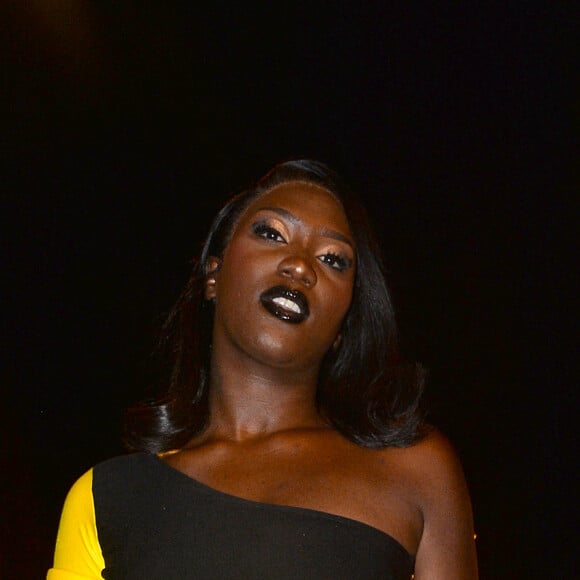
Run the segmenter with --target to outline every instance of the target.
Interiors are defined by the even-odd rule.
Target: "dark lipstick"
[[[269,289],[260,295],[260,300],[263,305],[271,314],[284,321],[292,323],[299,323],[305,320],[309,315],[309,311],[308,302],[304,294],[297,290],[293,290],[284,285],[280,285]]]

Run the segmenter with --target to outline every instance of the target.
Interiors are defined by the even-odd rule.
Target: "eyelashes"
[[[271,226],[267,222],[262,221],[254,223],[252,229],[253,233],[262,238],[273,241],[280,242],[284,242],[286,241],[283,237],[278,230]]]
[[[330,251],[320,255],[316,256],[319,261],[333,269],[341,272],[347,270],[352,267],[353,261],[348,255],[337,252]],[[271,242],[280,243],[286,243],[287,241],[281,233],[274,227],[265,221],[258,221],[252,225],[252,232],[257,236]]]
[[[350,259],[345,256],[340,255],[332,252],[327,253],[317,257],[322,262],[337,270],[342,271],[346,270],[351,267],[352,263]]]

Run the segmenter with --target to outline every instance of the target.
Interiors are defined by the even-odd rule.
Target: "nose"
[[[309,262],[309,261],[298,255],[291,256],[288,256],[281,261],[278,266],[278,273],[282,276],[304,285],[305,287],[309,288],[315,285],[317,281],[317,276],[315,271]]]

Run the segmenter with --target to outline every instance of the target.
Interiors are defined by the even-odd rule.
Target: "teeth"
[[[290,300],[283,297],[277,297],[272,300],[276,304],[287,310],[289,310],[299,314],[302,312],[298,305],[294,302]]]

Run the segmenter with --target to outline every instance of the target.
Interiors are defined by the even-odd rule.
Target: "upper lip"
[[[307,299],[303,293],[283,285],[278,285],[267,290],[260,295],[260,300],[265,307],[274,315],[283,320],[290,322],[300,322],[309,316],[309,308]],[[281,304],[282,301],[277,299],[285,299],[296,305],[299,311],[292,309],[292,304]]]

